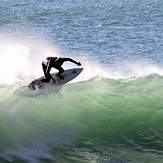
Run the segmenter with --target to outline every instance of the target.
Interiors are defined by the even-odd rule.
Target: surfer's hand
[[[81,66],[81,63],[79,62],[76,63],[78,64],[76,65]]]

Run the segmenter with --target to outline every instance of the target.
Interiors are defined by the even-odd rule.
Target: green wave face
[[[91,143],[107,151],[109,147],[113,151],[119,149],[120,154],[121,149],[132,150],[147,152],[162,153],[163,149],[163,95],[163,78],[156,75],[152,75],[147,77],[128,81],[126,80],[110,80],[106,79],[98,80],[86,81],[74,84],[65,85],[55,90],[48,90],[50,95],[43,95],[31,97],[24,95],[18,91],[12,91],[12,89],[8,87],[4,87],[0,89],[0,140],[1,156],[7,151],[13,150],[18,151],[24,149],[45,149],[49,151],[52,149],[70,147],[74,146],[81,147],[91,146]]]

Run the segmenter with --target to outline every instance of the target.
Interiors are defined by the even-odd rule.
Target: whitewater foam
[[[16,38],[12,36],[1,37],[5,34],[1,34],[0,37],[0,83],[3,84],[9,84],[26,82],[26,83],[39,76],[43,75],[41,66],[41,62],[44,57],[51,56],[60,56],[59,52],[55,46],[45,41],[32,39],[30,38],[26,38],[26,40],[21,40],[21,38]]]
[[[37,78],[43,75],[41,65],[42,59],[48,56],[59,56],[63,57],[66,54],[61,54],[56,46],[52,44],[46,40],[37,40],[29,38],[22,37],[23,41],[18,36],[17,40],[14,36],[8,36],[4,37],[4,34],[0,34],[0,59],[1,57],[0,64],[0,84],[11,84],[18,83],[23,85],[27,84],[32,80]],[[82,73],[74,80],[71,83],[89,80],[96,78],[100,79],[104,78],[111,79],[122,79],[137,78],[146,76],[155,73],[159,75],[163,75],[163,68],[161,65],[152,63],[146,60],[137,61],[133,62],[129,61],[120,61],[115,64],[110,63],[106,65],[102,63],[98,62],[94,59],[89,57],[81,57],[79,53],[78,57],[73,57],[76,60],[81,62],[84,69]],[[63,66],[64,69],[77,67],[76,65],[69,63],[65,63]],[[51,72],[56,72],[53,68]],[[71,57],[71,56],[65,56],[66,57]]]
[[[17,158],[21,160],[24,160],[30,163],[38,163],[38,160],[42,160],[55,161],[54,156],[51,156],[51,155],[48,148],[43,146],[40,146],[39,149],[35,148],[36,149],[28,149],[21,147],[17,150],[7,150],[1,153],[0,154],[0,158],[5,160],[11,162],[15,160],[15,158]]]

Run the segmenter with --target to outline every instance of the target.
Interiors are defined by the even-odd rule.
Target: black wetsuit
[[[50,71],[52,67],[58,70],[59,72],[58,71],[58,75],[62,80],[63,78],[61,75],[62,72],[63,74],[64,70],[61,66],[62,66],[64,62],[69,61],[74,63],[80,66],[82,64],[79,62],[77,62],[73,60],[70,58],[62,58],[52,57],[48,57],[42,62],[42,66],[45,77],[46,78],[42,80],[45,82],[49,82],[52,78],[53,79],[50,73]]]

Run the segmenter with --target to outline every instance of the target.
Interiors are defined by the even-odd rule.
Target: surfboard
[[[57,86],[62,85],[66,83],[67,83],[75,78],[82,72],[83,68],[75,68],[73,69],[68,69],[66,70],[62,73],[61,74],[63,77],[63,79],[60,79],[57,74],[58,73],[53,73],[51,74],[53,78],[55,81],[55,82],[51,79],[52,80],[48,83],[46,83],[42,81],[45,77],[43,76],[39,78],[34,80],[28,85],[29,89],[34,90],[38,89],[42,89],[49,86]]]

